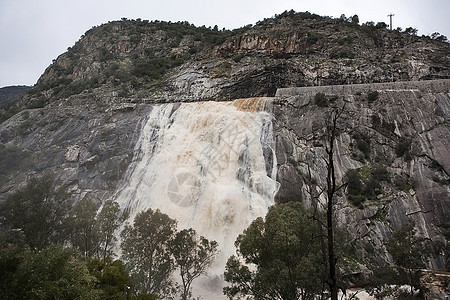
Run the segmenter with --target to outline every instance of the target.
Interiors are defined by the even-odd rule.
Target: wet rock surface
[[[317,197],[326,185],[326,171],[323,134],[325,129],[327,107],[318,107],[313,98],[318,93],[324,93],[327,97],[341,99],[340,105],[345,109],[339,124],[340,132],[336,142],[335,160],[338,182],[345,183],[345,172],[351,169],[372,169],[376,167],[386,168],[390,179],[382,183],[382,192],[373,200],[365,201],[363,205],[358,207],[352,204],[345,189],[338,196],[336,200],[338,209],[337,218],[353,231],[354,238],[373,246],[380,258],[384,256],[384,245],[392,229],[398,228],[410,218],[415,221],[421,234],[437,243],[447,243],[443,236],[448,224],[448,217],[450,213],[449,149],[450,133],[448,104],[450,103],[449,88],[450,81],[444,81],[321,87],[311,88],[279,89],[275,101],[278,105],[274,106],[275,124],[275,134],[277,141],[278,180],[281,184],[280,191],[277,195],[278,202],[299,199],[309,204],[313,196]],[[433,267],[444,268],[445,255],[436,255]],[[372,91],[378,91],[378,98],[370,103],[366,96]],[[366,137],[370,144],[367,148],[358,147],[362,137]],[[325,201],[324,194],[319,200]]]

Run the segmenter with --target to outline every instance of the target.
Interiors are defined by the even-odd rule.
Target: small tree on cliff
[[[416,235],[415,223],[411,220],[394,232],[387,245],[387,250],[392,256],[399,279],[399,283],[404,284],[408,284],[411,288],[410,292],[413,296],[415,288],[423,294],[424,288],[421,283],[422,269],[426,268],[426,263],[431,255],[431,250],[425,239]]]
[[[378,299],[384,299],[387,297],[398,299],[416,299],[414,293],[418,292],[422,298],[427,289],[422,282],[423,274],[422,270],[426,268],[426,263],[431,256],[431,248],[427,240],[417,235],[415,228],[415,224],[411,219],[393,232],[387,244],[387,249],[393,260],[393,264],[375,269],[368,283],[367,290]],[[398,287],[408,285],[410,288],[409,293]]]

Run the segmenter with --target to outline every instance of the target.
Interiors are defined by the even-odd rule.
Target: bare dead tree
[[[331,296],[331,300],[338,300],[338,288],[339,290],[336,265],[337,261],[335,251],[334,228],[334,214],[335,194],[342,186],[338,186],[336,180],[334,153],[334,148],[336,139],[339,134],[338,122],[342,116],[345,108],[345,104],[340,108],[333,107],[329,112],[329,116],[326,116],[325,123],[326,121],[326,142],[325,149],[327,157],[325,161],[327,167],[326,190],[327,199],[326,214],[327,243],[328,257],[328,269],[329,271],[327,284],[328,284]]]
[[[304,181],[308,186],[308,192],[311,198],[311,203],[313,210],[313,214],[312,218],[317,222],[319,238],[320,238],[323,257],[323,265],[325,272],[324,285],[328,285],[332,300],[337,300],[339,287],[338,279],[335,236],[334,230],[335,226],[334,210],[336,194],[346,184],[338,184],[336,178],[334,153],[336,140],[340,133],[340,129],[339,122],[345,110],[345,102],[341,107],[333,106],[325,113],[324,122],[325,131],[323,137],[325,144],[325,155],[324,159],[327,171],[326,178],[326,184],[317,190],[317,183],[313,178],[310,165],[306,163],[307,173],[302,176]],[[322,208],[326,211],[326,217],[325,221],[320,215],[319,201],[320,196],[325,194],[326,200]],[[322,293],[322,300],[325,294]]]

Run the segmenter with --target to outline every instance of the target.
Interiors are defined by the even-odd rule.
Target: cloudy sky
[[[187,21],[198,26],[212,26],[217,25],[221,28],[234,29],[292,9],[298,12],[308,11],[324,16],[338,17],[344,13],[347,17],[357,14],[361,23],[369,21],[389,23],[388,13],[394,13],[393,26],[403,28],[412,27],[418,29],[420,35],[438,32],[450,38],[450,0],[444,0],[275,0],[125,0],[120,1],[112,0],[0,0],[0,87],[11,85],[33,85],[51,62],[79,39],[81,35],[93,26],[122,18],[173,21]]]

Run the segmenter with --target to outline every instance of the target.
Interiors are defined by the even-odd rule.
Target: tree
[[[103,258],[103,261],[107,257],[112,255],[112,249],[115,244],[116,240],[115,232],[127,217],[127,213],[121,213],[121,211],[118,203],[110,200],[108,200],[103,204],[102,208],[97,217],[97,221],[95,227],[98,239],[98,244],[99,248],[98,255]]]
[[[95,276],[96,280],[95,286],[99,291],[99,299],[103,299],[107,300],[113,299],[120,300],[124,298],[124,292],[127,292],[131,285],[130,279],[123,262],[119,260],[112,261],[109,257],[105,259],[97,258],[88,258],[86,264],[91,275]]]
[[[15,274],[13,283],[15,292],[15,299],[98,299],[98,291],[94,288],[95,278],[89,274],[87,267],[77,251],[73,249],[63,248],[62,246],[53,244],[37,253],[29,252],[19,266]]]
[[[322,291],[323,268],[318,268],[322,263],[322,257],[320,249],[320,240],[315,232],[316,227],[313,219],[306,212],[300,203],[294,202],[287,202],[270,208],[265,220],[258,218],[238,237],[235,243],[238,255],[230,257],[227,262],[224,277],[231,284],[224,288],[224,292],[230,299],[241,296],[251,296],[255,299],[312,299]]]
[[[408,284],[411,288],[411,295],[414,295],[414,289],[419,290],[423,295],[424,289],[421,283],[420,279],[422,275],[422,270],[426,267],[426,263],[431,255],[431,249],[427,244],[425,239],[416,235],[415,223],[411,220],[392,233],[394,234],[387,244],[387,250],[392,256],[399,279],[399,282],[403,284]]]
[[[447,42],[448,40],[446,36],[442,35],[438,32],[435,32],[430,35],[430,37],[431,39],[443,42]]]
[[[417,35],[418,30],[414,28],[410,27],[406,28],[404,32],[410,35],[415,35],[413,36]]]
[[[177,232],[170,244],[171,252],[175,260],[175,264],[179,269],[182,281],[183,289],[181,293],[181,299],[186,300],[191,296],[191,285],[193,280],[204,274],[206,270],[211,264],[217,252],[218,243],[214,241],[210,241],[202,236],[198,237],[194,229],[190,228],[191,229],[185,229]]]
[[[359,16],[355,14],[355,15],[351,17],[351,22],[356,25],[359,24]]]
[[[33,249],[38,250],[43,249],[53,242],[60,242],[64,240],[62,234],[65,222],[70,208],[69,195],[63,188],[55,188],[54,177],[50,175],[46,175],[40,178],[32,178],[24,188],[17,191],[7,198],[0,206],[0,214],[3,218],[4,223],[12,229],[23,231],[26,244],[27,244]]]
[[[72,247],[79,250],[86,257],[92,257],[95,252],[98,238],[95,231],[97,210],[100,206],[89,199],[84,199],[79,201],[73,206],[68,222],[68,229],[70,232],[70,240]]]
[[[415,224],[411,219],[393,233],[387,244],[387,250],[392,257],[393,263],[376,268],[368,282],[367,290],[378,299],[385,299],[386,297],[398,299],[417,299],[414,294],[419,291],[419,298],[423,297],[426,289],[421,280],[423,276],[422,270],[426,268],[426,263],[431,256],[431,248],[425,239],[416,235]],[[409,293],[400,287],[405,285],[409,285],[410,289]]]
[[[73,206],[67,226],[70,233],[70,241],[73,247],[80,251],[87,257],[100,257],[104,260],[108,257],[112,255],[112,248],[115,244],[116,238],[114,234],[124,220],[127,214],[122,214],[118,203],[110,200],[105,201],[100,210],[100,205],[94,202],[90,199],[82,199]]]
[[[325,160],[327,168],[327,177],[326,194],[327,198],[326,215],[326,226],[327,234],[326,238],[327,242],[328,258],[328,283],[332,300],[338,300],[338,282],[336,264],[337,264],[334,234],[334,230],[335,226],[334,217],[335,193],[343,186],[337,186],[334,162],[334,145],[339,132],[338,123],[345,109],[345,105],[341,108],[334,107],[329,113],[329,115],[326,119],[326,145],[325,149],[327,156]]]
[[[23,235],[21,232],[15,231],[7,231],[0,234],[0,299],[15,299],[14,278],[18,268],[26,256],[28,250],[24,244]]]
[[[338,288],[344,289],[342,280],[338,281],[338,271],[337,264],[340,247],[337,246],[335,237],[337,226],[335,219],[335,208],[337,199],[336,195],[346,184],[339,183],[336,177],[335,164],[335,153],[336,141],[339,136],[345,127],[341,124],[345,110],[345,102],[333,97],[324,113],[317,112],[321,117],[317,122],[322,125],[323,130],[319,137],[315,142],[315,147],[323,145],[324,149],[319,154],[323,157],[326,173],[320,176],[325,179],[325,183],[319,183],[318,179],[313,178],[310,165],[306,162],[307,172],[300,173],[306,184],[306,191],[309,193],[313,210],[312,218],[316,223],[316,232],[321,245],[318,251],[322,256],[321,265],[324,269],[320,271],[324,276],[324,285],[323,292],[327,283],[330,294],[332,300],[336,300],[338,295]],[[315,99],[324,97],[319,92]],[[321,215],[322,207],[325,213],[325,218]],[[326,105],[322,105],[318,108],[323,110]],[[305,139],[306,137],[297,136],[298,139]]]
[[[168,246],[169,241],[172,239],[176,228],[176,221],[157,210],[147,209],[149,210],[138,213],[133,222],[133,226],[127,225],[121,234],[122,238],[121,248],[123,257],[130,272],[131,278],[137,290],[143,292],[164,295],[171,292],[173,284],[170,276],[174,269],[174,264]]]

